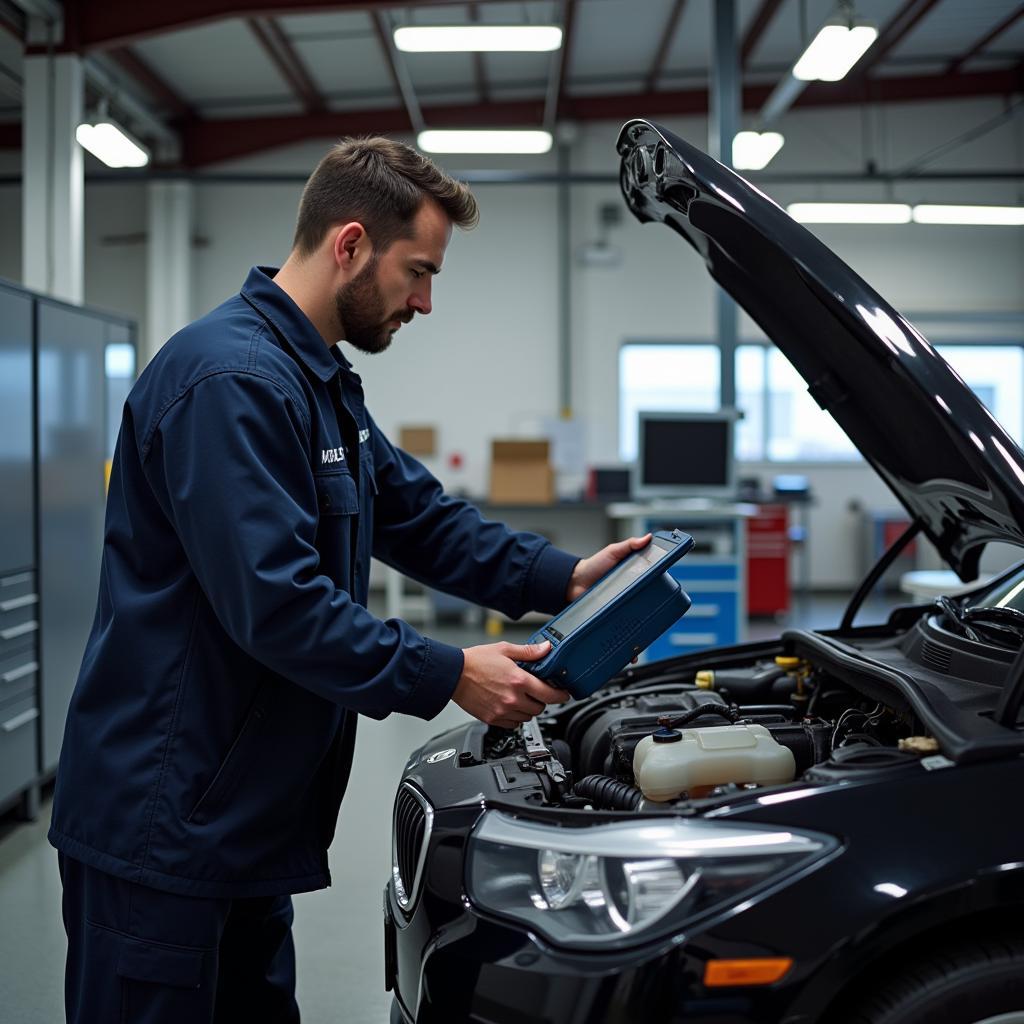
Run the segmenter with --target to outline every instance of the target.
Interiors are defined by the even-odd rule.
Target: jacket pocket
[[[247,714],[226,755],[210,783],[188,815],[186,821],[205,825],[218,813],[235,790],[243,775],[259,749],[264,723],[267,717],[266,697],[268,693],[268,683],[264,682],[258,689]]]
[[[320,516],[331,515],[353,515],[359,513],[359,504],[356,484],[349,472],[335,472],[314,475],[318,507]]]

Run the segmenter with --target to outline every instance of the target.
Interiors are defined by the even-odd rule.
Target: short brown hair
[[[412,222],[425,197],[429,196],[439,204],[453,224],[469,229],[478,222],[478,205],[467,186],[449,176],[428,158],[409,146],[380,136],[344,138],[332,148],[317,166],[303,190],[293,245],[301,256],[308,256],[318,248],[332,225],[358,220],[364,226],[377,252],[384,252],[395,240],[412,237]]]

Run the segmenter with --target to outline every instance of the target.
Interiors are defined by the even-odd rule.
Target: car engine
[[[499,789],[509,798],[569,809],[647,812],[733,797],[745,790],[831,782],[918,765],[925,756],[941,756],[940,746],[906,699],[870,667],[876,662],[908,666],[922,640],[911,632],[871,643],[871,655],[861,670],[830,664],[831,658],[791,653],[795,644],[779,645],[752,660],[702,667],[695,656],[662,665],[659,673],[645,678],[642,670],[629,670],[589,699],[554,707],[515,730],[492,727],[483,732],[479,756],[464,751],[461,764],[490,763]],[[917,666],[918,672],[935,680],[936,672]],[[821,635],[804,634],[824,646]]]

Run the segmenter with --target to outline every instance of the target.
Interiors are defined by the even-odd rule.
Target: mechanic
[[[463,650],[429,639],[399,620],[381,621],[366,610],[371,555],[430,585],[517,617],[530,608],[554,614],[645,540],[633,537],[580,561],[540,537],[484,520],[471,504],[448,497],[423,465],[390,443],[365,408],[360,379],[336,344],[341,339],[362,353],[382,352],[401,325],[431,311],[431,278],[440,271],[453,226],[473,227],[478,211],[472,194],[412,148],[379,137],[342,141],[320,162],[303,191],[293,249],[281,270],[254,268],[239,294],[169,339],[139,378],[125,404],[108,496],[98,607],[67,719],[49,836],[59,858],[67,936],[66,1011],[71,1022],[297,1021],[291,895],[330,884],[327,855],[353,756],[357,714],[381,719],[394,711],[430,720],[451,700],[485,723],[512,727],[568,696],[515,665],[542,657],[547,647],[495,643]]]

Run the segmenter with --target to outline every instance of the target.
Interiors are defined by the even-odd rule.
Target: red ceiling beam
[[[753,51],[774,18],[783,0],[764,0],[754,17],[742,41],[740,55],[740,65],[741,69],[746,66]]]
[[[187,166],[198,167],[313,138],[329,138],[348,134],[409,132],[409,115],[400,106],[385,109],[237,120],[200,121],[186,127],[183,133],[184,161]],[[1013,70],[964,74],[875,79],[871,82],[873,102],[903,102],[964,96],[1007,95],[1024,89],[1024,63]],[[562,114],[570,120],[615,120],[641,116],[677,116],[706,114],[708,98],[706,88],[683,91],[603,96],[564,97]],[[541,124],[545,101],[543,99],[474,105],[425,107],[422,113],[429,124],[458,127]],[[809,84],[795,103],[799,106],[851,105],[864,102],[863,84],[846,80],[835,83],[818,82]],[[743,89],[743,109],[759,110],[771,91],[771,85],[753,85]]]
[[[645,91],[653,92],[661,75],[670,48],[685,9],[686,0],[675,0],[666,23],[656,52],[649,69],[645,82]]]
[[[159,75],[145,61],[129,48],[123,47],[109,51],[109,56],[129,75],[178,120],[188,120],[195,117],[195,113],[189,104]]]
[[[289,14],[330,11],[376,10],[385,8],[426,6],[451,4],[453,0],[290,0],[177,0],[173,3],[144,2],[140,0],[80,0],[75,5],[67,5],[68,17],[74,19],[72,30],[77,41],[76,48],[83,51],[122,46],[145,37],[229,18],[269,17]]]
[[[305,64],[280,26],[272,19],[248,18],[247,24],[270,59],[307,112],[315,112],[324,108],[325,103]]]
[[[966,62],[980,53],[1024,15],[1024,3],[986,34],[975,42],[969,49],[950,63],[945,70],[947,74],[956,74]]]
[[[312,138],[324,138],[371,133],[408,133],[411,129],[408,113],[401,106],[384,109],[268,117],[251,119],[211,120],[199,122],[183,134],[183,161],[186,166],[198,167],[272,148],[296,143]],[[501,104],[429,109],[431,122],[456,127],[479,123],[478,118],[484,115],[490,124],[507,124],[511,108],[521,108],[523,121],[539,120],[542,102],[526,104]]]
[[[903,6],[881,30],[877,39],[856,67],[855,76],[862,76],[907,37],[936,4],[939,0],[906,0]]]

